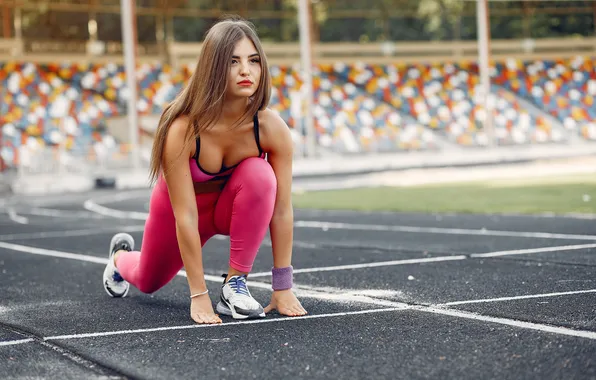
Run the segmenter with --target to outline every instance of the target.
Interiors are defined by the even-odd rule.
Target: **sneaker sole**
[[[259,319],[267,317],[264,312],[259,314],[250,315],[246,315],[240,314],[236,312],[221,300],[217,303],[216,310],[217,312],[223,315],[230,316],[234,319],[240,320],[251,319]]]
[[[126,297],[129,291],[130,287],[130,286],[127,287],[124,293],[120,295],[115,293],[112,293],[108,288],[105,283],[105,279],[103,285],[103,287],[107,294],[114,298],[122,298]]]

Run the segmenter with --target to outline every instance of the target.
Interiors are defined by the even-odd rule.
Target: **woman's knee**
[[[164,285],[154,280],[150,279],[149,280],[143,281],[137,284],[137,289],[143,293],[148,294],[154,293],[161,288]]]
[[[236,169],[234,174],[236,174],[243,191],[247,191],[259,196],[275,194],[277,189],[277,182],[275,174],[270,164],[265,160],[261,158],[248,158],[241,163]]]

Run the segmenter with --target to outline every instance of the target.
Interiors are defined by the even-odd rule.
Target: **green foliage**
[[[325,42],[344,41],[417,41],[461,39],[474,41],[477,37],[476,30],[475,1],[452,0],[311,0],[315,37]],[[270,42],[286,42],[298,40],[297,0],[174,0],[166,2],[177,11],[172,21],[175,41],[201,41],[207,29],[222,15],[228,13],[239,14],[249,19],[256,25],[263,40]],[[562,37],[578,35],[583,36],[594,36],[595,32],[593,5],[596,1],[562,1],[489,1],[490,29],[492,39]],[[40,4],[40,8],[23,10],[23,37],[33,39],[75,40],[82,41],[88,39],[87,24],[90,14],[85,12],[50,7],[50,2]],[[157,19],[164,17],[164,13],[155,8],[160,2],[153,0],[136,0],[139,11],[137,21],[139,42],[144,43],[155,42]],[[111,8],[97,13],[99,39],[106,41],[121,41],[120,14],[114,10],[115,0],[99,2]]]

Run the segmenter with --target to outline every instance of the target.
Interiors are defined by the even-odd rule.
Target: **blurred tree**
[[[475,1],[453,0],[310,0],[312,5],[313,39],[326,42],[341,41],[412,41],[456,39],[469,40],[476,39]],[[178,41],[201,41],[209,27],[222,15],[228,13],[240,14],[254,23],[264,41],[277,42],[298,41],[297,0],[136,0],[138,11],[137,23],[139,43],[155,43],[158,25],[167,24],[166,34]],[[495,39],[560,37],[574,35],[593,36],[595,31],[594,18],[596,0],[536,1],[505,0],[489,2],[491,37]],[[23,36],[30,39],[81,40],[88,38],[89,0],[40,0],[35,2],[22,2]],[[98,39],[105,41],[121,41],[119,6],[119,0],[97,0]]]
[[[449,38],[456,40],[461,40],[461,31],[462,15],[465,3],[461,0],[419,0],[418,11],[419,16],[427,21],[426,30],[432,33],[433,39],[441,40]]]

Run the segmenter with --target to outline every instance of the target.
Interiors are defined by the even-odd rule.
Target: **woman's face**
[[[259,85],[262,67],[260,55],[252,42],[249,38],[245,37],[236,44],[232,58],[230,62],[230,68],[227,94],[236,97],[250,97],[255,93]]]

